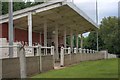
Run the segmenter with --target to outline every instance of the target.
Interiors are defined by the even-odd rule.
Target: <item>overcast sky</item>
[[[118,16],[118,3],[120,0],[97,0],[98,4],[98,10],[99,22],[100,24],[101,19],[105,17],[112,16]],[[95,21],[96,14],[95,16],[96,13],[95,10],[96,10],[95,5],[96,7],[96,0],[73,0],[76,5],[82,10],[90,17]]]

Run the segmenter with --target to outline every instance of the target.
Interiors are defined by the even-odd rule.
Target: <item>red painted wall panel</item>
[[[38,33],[33,32],[32,35],[32,37],[33,43],[37,43],[35,42],[40,43],[40,34]]]
[[[28,31],[20,29],[15,28],[14,31],[15,29],[14,34],[14,40],[17,41],[21,41],[28,42]]]
[[[8,23],[3,23],[2,26],[2,38],[7,38],[8,41],[8,34],[9,36],[8,29]]]
[[[28,42],[28,31],[26,30],[24,30],[16,28],[14,30],[14,41],[16,42],[17,41],[21,41]],[[4,23],[1,25],[0,23],[0,37],[5,38],[7,38],[8,41],[8,33],[9,35],[8,28],[8,23]],[[33,37],[33,43],[40,43],[40,34],[38,33],[33,32],[32,35],[33,35],[32,39]],[[59,43],[58,41],[59,45],[63,44],[63,37],[59,37]],[[42,33],[41,38],[42,46],[44,43],[44,33],[43,35]],[[1,33],[2,33],[2,34],[1,35]]]
[[[26,30],[19,29],[15,29],[15,41],[21,41],[28,42],[28,31]],[[38,33],[33,32],[32,35],[33,40],[32,38],[33,42],[34,43],[39,43],[40,41],[40,34]]]
[[[19,29],[15,29],[15,41],[21,41],[28,42],[28,31],[26,30]],[[40,34],[38,33],[32,32],[32,37],[33,43],[39,43],[40,41]]]
[[[58,41],[59,47],[63,46],[64,42],[64,37],[62,36],[61,35],[58,39]]]
[[[16,28],[14,30],[14,41],[21,41],[28,42],[28,31],[26,30],[24,30]],[[8,41],[9,32],[8,31],[8,23],[4,23],[0,25],[0,29],[2,33],[1,37],[3,38],[7,38]],[[33,43],[39,43],[40,41],[40,34],[38,33],[33,32],[32,35],[33,33]],[[42,37],[43,38],[43,34]],[[41,40],[43,41],[43,39]],[[2,26],[1,27],[1,25],[2,25]],[[43,43],[44,42],[42,42],[42,43]]]
[[[42,46],[44,45],[44,34],[41,34],[41,38]]]
[[[2,38],[2,24],[0,24],[0,38]]]

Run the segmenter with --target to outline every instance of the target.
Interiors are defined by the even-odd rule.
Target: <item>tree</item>
[[[108,18],[103,18],[100,25],[100,29],[98,31],[99,35],[98,39],[99,37],[99,50],[108,50],[108,52],[113,53],[120,53],[120,36],[119,38],[120,32],[120,26],[118,24],[118,18],[116,17],[106,17]],[[84,47],[90,49],[95,49],[96,51],[96,43],[97,45],[96,40],[96,32],[91,32],[88,37],[84,39]]]
[[[99,33],[101,37],[104,42],[105,45],[104,46],[105,49],[109,49],[107,50],[111,53],[119,53],[120,51],[120,46],[119,42],[120,40],[119,36],[120,32],[120,26],[118,24],[118,18],[116,17],[106,17],[108,18],[103,18],[102,23],[101,21],[100,29]]]
[[[97,50],[97,35],[96,31],[94,31],[90,33],[89,36],[83,39],[83,44],[84,48],[89,49]],[[102,41],[100,36],[98,36],[99,42],[99,50],[101,50],[103,45],[103,41]]]
[[[7,14],[8,12],[8,2],[1,2],[2,5],[0,6],[2,9],[2,14]]]
[[[23,2],[13,2],[13,11],[21,10],[22,9],[36,5],[43,3],[44,2],[26,2],[23,0]],[[1,2],[1,6],[0,7],[2,7],[2,15],[9,13],[8,12],[8,2]]]
[[[21,10],[22,9],[26,8],[26,3],[24,2],[13,2],[13,11]]]

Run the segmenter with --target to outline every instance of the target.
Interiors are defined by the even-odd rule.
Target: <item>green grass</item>
[[[32,77],[33,78],[118,78],[118,59],[110,59],[108,60],[104,60],[92,61],[82,62],[77,65],[72,66],[59,70],[52,70],[48,72],[40,74],[37,75]]]

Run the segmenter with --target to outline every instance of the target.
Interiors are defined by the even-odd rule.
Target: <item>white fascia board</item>
[[[74,4],[70,2],[66,2],[62,4],[66,4],[79,14],[81,16],[88,21],[97,28],[98,28],[98,25],[90,18],[81,10]]]
[[[22,17],[24,17],[28,15],[28,13],[23,13],[25,14],[18,15],[13,17],[13,20],[18,19]],[[0,20],[0,24],[10,21],[9,20],[8,18],[3,18],[5,19]]]
[[[35,10],[36,14],[37,13],[45,11],[58,7],[62,6],[61,5],[59,2],[58,4],[56,4],[42,8],[42,9]]]
[[[18,19],[24,17],[28,15],[28,12],[32,12],[34,13],[32,14],[37,13],[48,10],[54,8],[62,6],[61,5],[60,1],[64,1],[63,0],[59,0],[59,2],[55,2],[45,3],[35,6],[28,8],[17,11],[16,10],[13,14],[13,20]],[[9,18],[8,14],[0,16],[0,24],[6,22],[8,22],[8,18]]]

